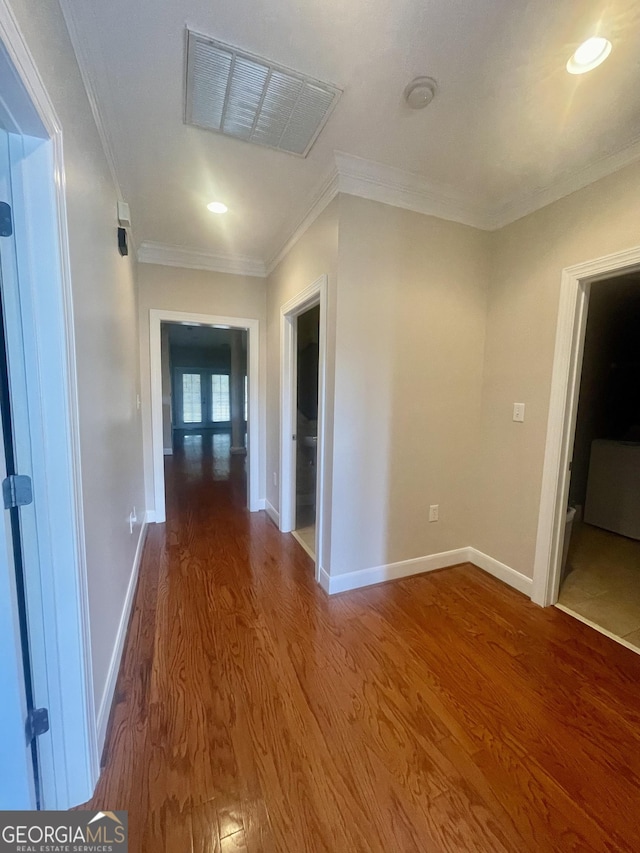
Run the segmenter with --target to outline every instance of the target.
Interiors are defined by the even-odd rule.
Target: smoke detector
[[[404,98],[409,107],[413,109],[422,109],[429,105],[433,99],[437,91],[437,83],[433,78],[422,76],[416,78],[408,84],[404,91]]]
[[[187,69],[185,119],[186,123],[305,158],[342,93],[338,88],[203,35],[187,30]]]

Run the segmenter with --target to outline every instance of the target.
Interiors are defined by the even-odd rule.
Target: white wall
[[[325,480],[325,495],[331,496],[331,462],[333,454],[333,427],[334,363],[335,344],[339,198],[335,198],[291,249],[269,277],[267,292],[267,336],[268,360],[267,383],[267,500],[279,512],[279,487],[274,484],[274,474],[279,477],[280,463],[280,329],[281,307],[323,275],[328,275],[326,395],[324,450],[329,472]],[[330,524],[325,524],[324,554],[328,556],[330,545]],[[329,571],[329,562],[326,558],[324,569]],[[330,509],[328,499],[325,509]]]
[[[472,228],[350,196],[340,196],[336,357],[331,574],[355,571],[468,546],[471,516],[476,504],[471,471],[477,446],[486,304],[488,235]],[[440,505],[440,521],[428,524],[428,508],[432,504]]]
[[[562,268],[640,245],[640,163],[634,164],[514,223],[492,236],[492,264],[489,289],[478,478],[478,504],[471,544],[526,575],[532,577],[542,473]],[[512,423],[512,403],[526,402],[525,424]]]
[[[260,322],[260,400],[266,400],[266,279],[149,264],[139,264],[138,272],[141,390],[143,406],[144,464],[145,474],[146,504],[149,509],[154,509],[151,427],[149,336],[149,310],[156,309],[254,319]],[[261,414],[261,438],[260,457],[264,460],[265,449],[264,444],[266,414],[263,407]],[[260,473],[260,496],[265,494],[264,464]]]
[[[97,709],[102,698],[140,530],[139,524],[130,535],[128,521],[130,508],[144,509],[140,415],[136,407],[139,373],[135,276],[135,263],[118,255],[116,239],[116,193],[60,9],[55,0],[11,0],[11,5],[63,127],[78,381],[83,491],[94,684]]]

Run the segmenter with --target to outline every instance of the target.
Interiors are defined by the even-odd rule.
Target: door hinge
[[[0,236],[5,237],[11,236],[13,232],[12,219],[12,213],[10,205],[5,202],[0,202]]]
[[[294,441],[296,440],[296,436],[295,433],[292,437],[292,440]]]
[[[2,483],[2,490],[5,509],[28,505],[32,503],[33,498],[31,478],[26,475],[9,475]]]
[[[36,737],[44,734],[49,731],[49,717],[47,708],[39,708],[29,711],[26,723],[26,733],[28,742],[30,742]]]

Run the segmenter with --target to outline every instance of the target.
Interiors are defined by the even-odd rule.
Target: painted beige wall
[[[475,507],[471,474],[478,438],[488,262],[488,235],[472,228],[350,196],[340,196],[339,274],[337,308],[332,545],[332,574],[349,572],[468,546],[471,515]],[[428,524],[428,508],[432,504],[440,505],[440,521]]]
[[[63,133],[77,366],[83,494],[94,687],[97,710],[103,694],[140,531],[140,522],[129,533],[128,514],[135,504],[141,522],[145,512],[141,452],[141,421],[136,405],[139,371],[134,260],[120,257],[116,242],[116,194],[61,12],[56,0],[42,0],[36,4],[25,0],[11,0],[11,5],[62,125]]]
[[[338,230],[339,199],[335,198],[301,237],[269,277],[267,293],[268,338],[267,409],[267,500],[279,512],[279,487],[274,484],[274,474],[279,477],[280,455],[280,337],[281,307],[325,273],[328,277],[328,329],[326,373],[325,450],[328,475],[325,484],[325,495],[331,495],[331,461],[333,453],[333,407],[334,385],[335,317],[337,276]],[[325,526],[324,552],[328,555],[330,544],[330,525]],[[326,508],[331,507],[327,499]]]
[[[488,306],[477,491],[479,496],[472,537],[475,547],[528,576],[532,577],[539,505],[562,268],[640,245],[640,162],[599,181],[491,235],[492,253]],[[512,403],[526,402],[525,424],[512,423]]]
[[[149,336],[149,309],[160,309],[258,320],[260,324],[260,400],[266,399],[266,279],[247,276],[234,275],[148,264],[140,264],[138,268],[140,361],[143,420],[145,486],[147,507],[154,508],[151,432]],[[263,407],[261,414],[261,438],[260,457],[264,460],[265,448],[264,443],[266,414]],[[261,467],[260,490],[261,497],[265,493],[264,462]]]

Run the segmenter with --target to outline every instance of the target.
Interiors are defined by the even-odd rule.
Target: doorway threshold
[[[617,643],[629,649],[640,656],[640,648],[626,640],[626,639],[606,629],[563,604],[557,603],[554,606],[565,613],[611,639]]]
[[[315,563],[315,559],[316,559],[314,551],[305,541],[303,537],[299,534],[297,530],[292,530],[291,534],[302,547]]]

